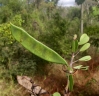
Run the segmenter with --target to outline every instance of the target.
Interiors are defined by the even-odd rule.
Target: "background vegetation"
[[[39,73],[45,74],[46,72],[45,67],[47,66],[46,63],[49,64],[49,62],[47,62],[35,56],[29,52],[18,43],[12,36],[10,30],[10,22],[25,29],[30,34],[35,38],[40,41],[42,42],[57,52],[64,58],[68,60],[70,60],[69,59],[71,55],[71,41],[74,34],[78,34],[78,38],[81,35],[80,30],[80,26],[81,16],[80,12],[81,12],[80,6],[69,7],[65,7],[57,6],[58,0],[51,0],[53,1],[47,0],[0,0],[0,50],[0,84],[3,84],[4,84],[4,88],[3,94],[1,90],[0,95],[3,96],[8,96],[7,94],[11,93],[11,88],[18,85],[14,85],[16,81],[16,76],[19,75],[27,75],[32,77],[36,74],[41,74]],[[84,33],[86,33],[91,37],[90,42],[92,45],[89,51],[87,53],[97,57],[98,53],[99,41],[99,6],[97,2],[98,1],[90,0],[85,0],[87,2],[83,3],[83,7],[84,5],[83,19]],[[17,93],[13,93],[9,96],[16,96],[14,95]],[[0,85],[0,91],[3,87]],[[24,96],[22,95],[16,95],[17,96]],[[9,89],[8,86],[10,86],[11,87]],[[93,53],[92,51],[93,48]],[[9,84],[10,81],[10,85]]]

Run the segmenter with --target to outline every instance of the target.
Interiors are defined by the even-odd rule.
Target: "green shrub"
[[[58,14],[60,13],[56,13],[54,14],[52,19],[48,21],[46,29],[46,32],[43,34],[41,34],[40,39],[41,41],[54,50],[60,54],[63,55],[63,54],[66,55],[70,54],[71,48],[71,46],[69,42],[71,39],[71,37],[68,32],[68,28],[69,24],[67,20],[66,22],[66,19],[64,19]]]
[[[90,42],[90,43],[96,47],[99,47],[99,41],[98,43],[99,39],[99,26],[97,25],[89,25],[91,26],[87,26],[84,31],[89,35],[91,39]]]
[[[35,73],[36,69],[36,62],[35,62],[33,57],[30,52],[28,52],[21,46],[16,42],[11,33],[10,28],[10,24],[8,23],[4,23],[6,24],[1,24],[0,27],[0,51],[1,49],[0,56],[0,67],[2,67],[7,71],[2,72],[1,77],[5,78],[9,78],[10,75],[14,76],[15,78],[15,76],[20,74],[21,76],[22,74],[33,75]],[[16,25],[17,22],[17,25],[21,26],[21,22],[22,22],[20,18],[20,15],[16,15],[13,19],[13,21]]]

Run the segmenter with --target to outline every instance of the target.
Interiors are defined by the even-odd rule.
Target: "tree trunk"
[[[83,34],[83,4],[81,4],[81,34]]]

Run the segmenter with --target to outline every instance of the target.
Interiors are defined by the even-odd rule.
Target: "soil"
[[[74,85],[74,89],[72,93],[71,92],[71,96],[99,96],[99,59],[98,57],[96,58],[96,57],[94,58],[88,62],[84,63],[85,64],[81,63],[84,65],[89,65],[89,70],[87,71],[80,71],[82,70],[77,71],[74,75],[74,80],[75,84]],[[49,67],[49,64],[46,69],[47,70],[45,75],[44,76],[40,76],[40,74],[35,76],[34,78],[34,82],[35,80],[37,84],[39,84],[45,89],[52,94],[55,92],[60,92],[62,96],[63,96],[65,87],[67,82],[66,74],[67,73],[63,72],[62,67],[62,65],[54,64],[56,65],[53,65]]]

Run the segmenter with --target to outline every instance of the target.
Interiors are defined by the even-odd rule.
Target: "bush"
[[[95,46],[95,47],[99,47],[99,41],[98,43],[99,39],[99,26],[97,25],[89,25],[91,26],[87,26],[84,31],[89,35],[91,39],[90,40],[91,44]]]
[[[69,24],[67,20],[66,22],[66,19],[64,19],[58,14],[60,13],[56,13],[54,14],[52,19],[48,21],[46,31],[48,32],[46,32],[40,36],[40,40],[48,46],[57,52],[61,55],[64,55],[62,54],[67,55],[70,53],[71,47],[70,43],[69,42],[71,38],[71,37],[68,32],[68,28]]]
[[[26,51],[22,46],[21,48],[21,45],[17,42],[15,40],[12,36],[11,32],[10,31],[10,24],[8,23],[4,23],[6,24],[1,24],[0,27],[0,37],[1,35],[0,42],[0,51],[1,49],[0,56],[0,67],[3,67],[5,71],[2,72],[1,77],[9,78],[10,74],[11,75],[15,77],[17,75],[23,75],[21,74],[29,75],[33,75],[35,73],[36,69],[36,63],[33,58],[33,57],[30,52]],[[19,23],[17,23],[18,24],[21,26],[20,24],[19,19],[13,19],[13,23],[14,22],[16,23],[18,21]],[[18,18],[21,16],[17,16],[15,18],[19,17]]]

